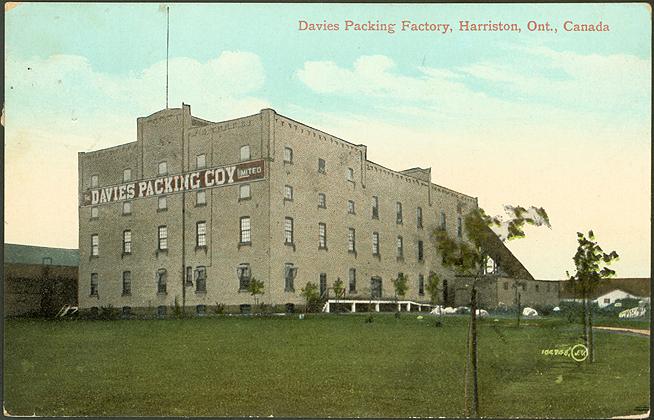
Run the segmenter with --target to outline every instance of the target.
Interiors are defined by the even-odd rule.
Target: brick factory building
[[[429,234],[441,225],[454,237],[463,237],[462,217],[478,205],[476,198],[431,183],[431,170],[416,168],[398,172],[367,160],[367,146],[353,144],[266,109],[254,115],[222,122],[211,122],[191,116],[190,106],[182,104],[182,108],[166,109],[137,120],[137,141],[79,155],[79,225],[80,265],[79,306],[84,309],[111,305],[129,311],[163,312],[177,302],[201,313],[220,303],[232,312],[255,301],[245,289],[252,277],[264,282],[265,292],[259,300],[280,310],[305,303],[300,291],[310,280],[326,295],[339,277],[345,285],[345,297],[393,297],[393,280],[401,272],[409,276],[409,288],[406,298],[423,303],[430,299],[423,288],[431,271],[447,282],[442,298],[456,305],[468,303],[458,284],[464,281],[442,266]],[[482,290],[480,304],[490,307],[511,298],[513,289],[504,286],[518,277],[528,281],[533,302],[558,304],[558,282],[540,286],[500,241],[489,253],[500,265],[491,268],[499,277]]]

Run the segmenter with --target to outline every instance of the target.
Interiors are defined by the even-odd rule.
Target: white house
[[[642,300],[643,297],[631,294],[619,289],[615,289],[597,297],[593,302],[597,303],[600,308],[605,307],[614,303],[618,300],[623,299],[630,298]],[[647,296],[647,302],[649,299]]]

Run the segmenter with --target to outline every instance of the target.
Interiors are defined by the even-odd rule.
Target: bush
[[[106,305],[108,306],[102,306],[100,311],[99,318],[99,319],[106,320],[110,320],[117,319],[118,317],[118,310],[111,305]]]
[[[216,304],[213,310],[214,313],[219,315],[224,313],[224,311],[225,305],[221,303],[220,304],[216,302]]]

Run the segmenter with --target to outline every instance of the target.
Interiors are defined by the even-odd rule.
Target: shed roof
[[[32,264],[39,265],[43,264],[46,257],[51,259],[50,265],[71,266],[79,266],[79,249],[74,249],[56,248],[26,245],[12,244],[5,243],[3,248],[4,256],[4,263],[27,264]]]

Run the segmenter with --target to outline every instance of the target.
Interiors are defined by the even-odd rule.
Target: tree
[[[257,280],[253,275],[248,285],[247,291],[254,297],[256,307],[258,304],[258,295],[262,295],[264,292],[264,285],[263,281]]]
[[[430,272],[425,287],[426,290],[430,296],[430,302],[432,305],[436,304],[439,296],[440,288],[440,279],[435,272]]]
[[[478,417],[478,391],[477,324],[476,320],[477,302],[477,283],[485,276],[484,269],[487,256],[486,248],[496,236],[503,241],[526,237],[524,230],[526,225],[550,227],[549,217],[543,208],[514,206],[506,205],[504,210],[508,216],[507,221],[499,216],[492,217],[486,214],[483,209],[477,208],[469,212],[465,217],[464,222],[465,234],[467,241],[456,239],[449,236],[446,230],[438,229],[433,232],[436,247],[442,258],[443,265],[453,269],[458,273],[472,278],[470,285],[470,303],[471,307],[468,340],[468,357],[466,365],[465,397],[466,411],[468,411],[468,386],[469,366],[472,372],[472,399],[469,412],[471,416]]]
[[[518,280],[515,280],[512,286],[513,290],[514,288],[515,296],[516,309],[517,321],[517,327],[521,326],[520,325],[521,315],[521,296],[520,289],[522,289],[526,284],[526,282]]]
[[[341,297],[344,292],[345,289],[343,281],[342,281],[339,276],[335,282],[334,281],[333,288],[334,292],[337,299]]]
[[[396,300],[400,297],[404,297],[408,289],[408,276],[403,273],[399,273],[397,278],[393,279],[392,281],[394,288]]]
[[[301,289],[301,294],[305,299],[306,302],[305,311],[306,312],[316,304],[320,300],[320,296],[317,285],[311,282],[307,282],[304,288]]]
[[[589,353],[587,358],[591,364],[595,361],[595,356],[592,327],[591,295],[602,279],[613,277],[616,272],[607,267],[619,258],[618,254],[614,250],[607,254],[602,249],[595,240],[594,232],[590,230],[587,238],[583,233],[577,232],[578,247],[573,260],[575,264],[576,270],[575,274],[571,276],[566,272],[575,293],[582,298],[584,310],[584,340]]]

